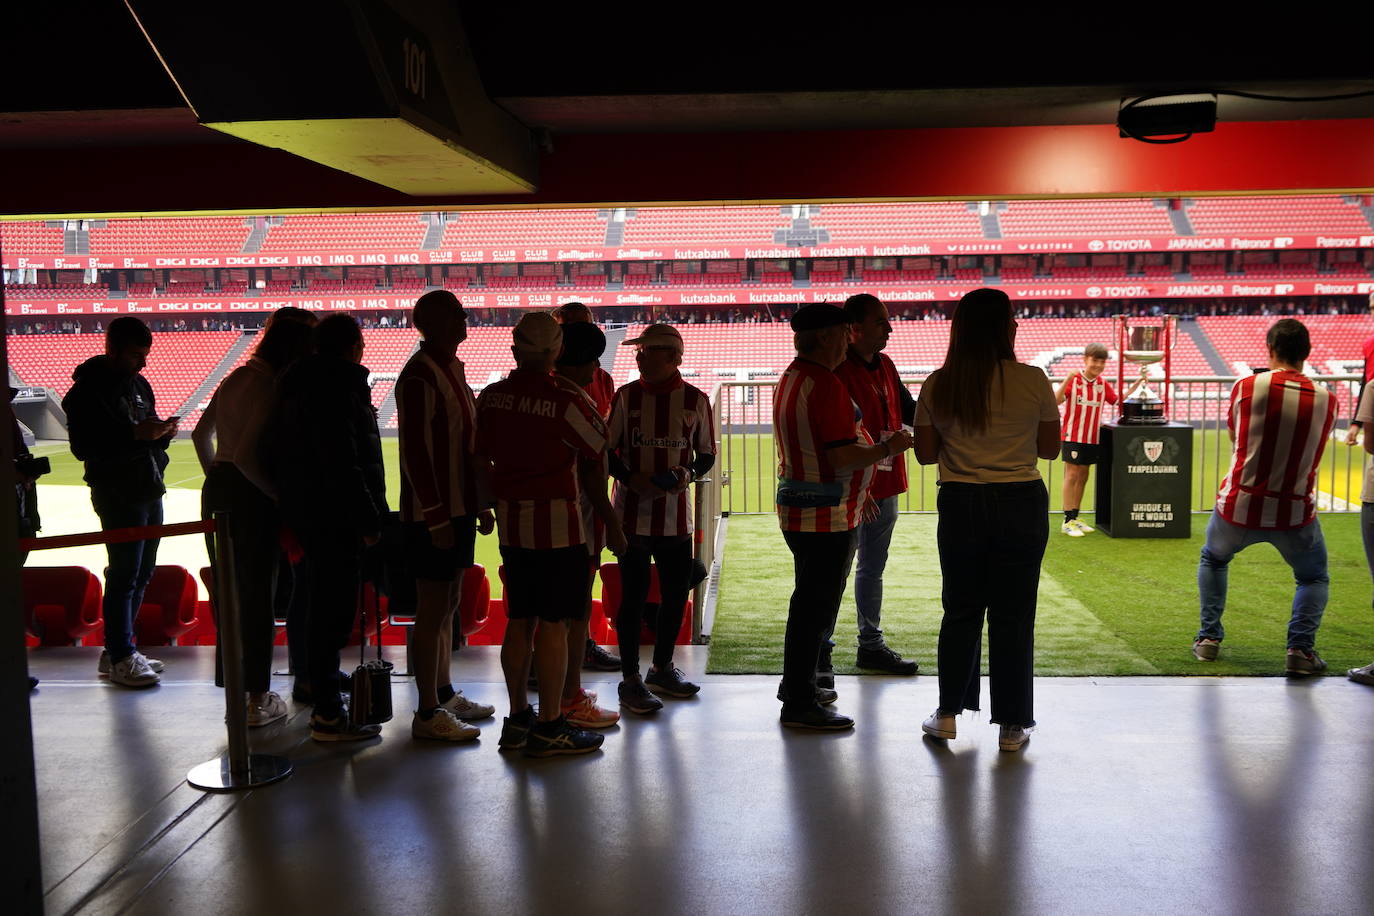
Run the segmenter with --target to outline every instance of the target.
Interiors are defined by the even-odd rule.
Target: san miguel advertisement
[[[592,307],[623,306],[654,308],[661,306],[744,307],[842,301],[857,291],[870,291],[893,303],[955,301],[975,287],[975,283],[889,286],[855,284],[844,288],[710,290],[699,288],[539,292],[454,290],[468,308],[553,308],[573,300]],[[417,295],[252,296],[181,299],[24,299],[11,290],[5,305],[6,316],[59,315],[262,312],[293,306],[319,311],[395,310],[411,308]],[[1374,293],[1374,281],[1336,280],[1253,280],[1217,282],[1122,282],[1091,284],[1029,283],[1001,286],[1014,301],[1093,300],[1300,296],[1317,295],[1366,295]]]
[[[631,243],[615,247],[577,245],[529,247],[490,246],[419,251],[333,251],[249,254],[216,252],[186,254],[4,255],[4,269],[169,269],[279,267],[334,267],[399,265],[533,263],[605,261],[669,261],[739,259],[872,258],[998,254],[1175,252],[1197,251],[1374,248],[1374,234],[1292,235],[1286,236],[1257,236],[1073,237],[852,242],[797,246],[761,244],[673,245]]]

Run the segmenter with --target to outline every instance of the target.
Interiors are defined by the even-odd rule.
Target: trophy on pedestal
[[[1161,393],[1157,393],[1148,382],[1140,386],[1132,396],[1122,402],[1119,423],[1126,425],[1160,425],[1168,423],[1168,401],[1171,384],[1171,349],[1177,330],[1177,316],[1162,316],[1156,319],[1131,317],[1123,314],[1115,316],[1118,345],[1118,391],[1125,391],[1125,367],[1128,362],[1144,368],[1155,363],[1162,363]]]

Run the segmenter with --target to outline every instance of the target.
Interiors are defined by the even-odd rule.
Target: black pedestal
[[[1193,430],[1190,425],[1171,423],[1166,425],[1138,426],[1106,424],[1101,428],[1101,454],[1096,483],[1096,527],[1112,537],[1147,538],[1188,538],[1191,533],[1192,458]]]

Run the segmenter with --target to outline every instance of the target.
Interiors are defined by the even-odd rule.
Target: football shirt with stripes
[[[677,376],[662,385],[651,385],[640,379],[620,388],[613,402],[609,427],[610,446],[629,470],[650,475],[690,465],[696,455],[715,453],[714,430],[710,401],[704,393]],[[651,496],[643,495],[617,480],[612,499],[627,533],[649,536],[685,536],[693,531],[692,513],[687,488],[675,494],[664,491]]]
[[[779,478],[776,504],[781,529],[796,532],[842,532],[855,528],[873,476],[873,467],[841,472],[831,463],[828,448],[850,444],[871,445],[872,441],[860,422],[858,410],[841,380],[826,366],[798,357],[788,367],[780,379],[774,394],[774,438],[779,461]]]
[[[431,528],[442,526],[454,517],[473,515],[490,506],[481,493],[486,461],[476,458],[475,399],[465,379],[464,363],[455,358],[441,362],[422,349],[409,359],[396,381],[401,479],[400,517],[403,522],[424,522]]]
[[[1336,404],[1330,393],[1296,371],[1268,371],[1238,380],[1231,393],[1228,425],[1234,439],[1233,465],[1220,486],[1215,509],[1224,519],[1236,525],[1251,529],[1284,530],[1307,526],[1315,517],[1315,491],[1318,469],[1334,423]]]
[[[550,374],[518,368],[506,379],[486,387],[477,401],[478,449],[491,459],[493,486],[497,500],[497,527],[501,546],[549,549],[585,544],[587,538],[579,508],[579,484],[575,466],[579,456],[598,461],[606,446],[606,427],[590,400],[568,383],[567,387]]]
[[[1094,445],[1099,443],[1103,409],[1105,405],[1115,405],[1118,400],[1116,392],[1100,374],[1090,382],[1079,372],[1070,379],[1066,393],[1062,429],[1063,441]]]

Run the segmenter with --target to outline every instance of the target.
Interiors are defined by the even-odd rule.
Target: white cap
[[[673,327],[667,324],[658,323],[648,326],[639,337],[624,342],[628,344],[635,344],[645,346],[670,346],[674,348],[680,353],[684,351],[684,344],[680,333]]]

